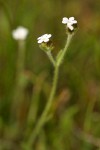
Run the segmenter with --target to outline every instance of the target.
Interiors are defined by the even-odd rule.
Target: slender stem
[[[15,119],[15,116],[14,116],[18,111],[22,98],[22,95],[24,87],[23,83],[21,82],[22,74],[23,70],[24,72],[24,65],[25,61],[24,63],[25,59],[25,41],[21,41],[23,40],[19,41],[18,42],[18,57],[17,62],[16,66],[17,64],[16,68],[17,66],[16,73],[16,83],[14,91],[14,99],[13,97],[14,100],[13,101],[11,113],[12,113],[11,116],[13,116]]]
[[[51,51],[47,51],[46,53],[48,56],[50,60],[54,67],[55,67],[55,61],[51,53]]]
[[[66,44],[64,49],[60,57],[57,61],[57,62],[55,61],[51,54],[51,52],[48,52],[47,54],[50,60],[54,66],[55,70],[54,73],[53,84],[49,98],[44,110],[40,118],[37,123],[35,128],[31,134],[30,138],[29,139],[25,145],[26,150],[30,149],[30,150],[32,149],[32,145],[33,145],[36,139],[36,138],[40,132],[42,128],[47,120],[47,116],[50,110],[52,103],[52,102],[54,98],[57,86],[58,77],[59,73],[59,67],[63,60],[69,45],[72,37],[72,34],[68,34],[68,36]]]
[[[58,77],[59,69],[58,65],[57,67],[56,65],[54,75],[53,84],[50,95],[49,99],[45,108],[40,118],[37,123],[35,128],[32,133],[29,139],[27,144],[28,148],[32,149],[31,148],[33,144],[34,144],[35,140],[39,133],[41,129],[45,123],[46,119],[47,121],[47,116],[49,112],[50,108],[52,104],[52,100],[53,101],[56,90]]]
[[[73,34],[68,34],[67,40],[65,46],[61,55],[57,62],[57,66],[60,66],[63,60],[66,53],[68,49],[68,47],[71,41]]]
[[[19,42],[18,40],[19,51],[18,55],[17,68],[17,75],[19,75],[23,72],[24,68],[24,65],[25,61],[24,63],[25,59],[25,41],[24,40],[20,40]]]

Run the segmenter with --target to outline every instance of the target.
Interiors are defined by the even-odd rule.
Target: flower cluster
[[[37,37],[37,42],[38,42],[41,49],[45,51],[50,51],[54,48],[51,40],[50,39],[52,35],[50,34],[45,34],[43,35],[38,38]]]
[[[28,34],[28,29],[25,28],[21,26],[20,25],[17,29],[13,30],[12,35],[15,40],[25,40]]]
[[[38,38],[37,37],[37,42],[38,42],[41,49],[47,52],[48,51],[50,51],[54,48],[53,45],[52,41],[49,39],[53,36],[50,34],[45,34],[43,35]],[[70,18],[65,17],[62,19],[62,23],[66,25],[67,29],[66,27],[67,31],[68,34],[69,32],[69,34],[73,32],[74,32],[75,27],[77,27],[77,19],[76,21],[74,17],[70,17]]]
[[[66,17],[64,17],[62,21],[62,23],[67,25],[67,28],[71,30],[72,32],[74,30],[74,26],[72,25],[77,24],[77,22],[74,17],[70,17],[69,19]]]
[[[65,17],[62,19],[62,23],[68,26],[67,27],[67,28],[72,31],[74,30],[74,25],[77,25],[77,19],[76,21],[74,17],[70,17],[70,18]],[[45,34],[43,35],[38,38],[37,39],[38,43],[40,44],[44,43],[48,43],[49,42],[52,35],[50,34]]]
[[[49,38],[50,39],[52,35],[50,34],[45,34],[40,37],[38,39],[37,37],[38,43],[44,43],[42,42],[46,43],[49,42]]]

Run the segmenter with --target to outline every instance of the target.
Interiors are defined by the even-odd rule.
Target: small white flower
[[[52,35],[50,34],[45,34],[40,37],[38,39],[37,37],[38,43],[42,43],[45,42],[45,43],[49,42],[49,38],[50,39]]]
[[[73,25],[78,23],[77,22],[74,18],[75,17],[70,17],[69,19],[66,17],[64,17],[62,21],[63,24],[67,24],[67,27],[72,31],[74,29]]]
[[[18,28],[12,31],[12,35],[15,40],[25,40],[27,36],[29,31],[27,31],[29,30],[21,26],[18,27]]]

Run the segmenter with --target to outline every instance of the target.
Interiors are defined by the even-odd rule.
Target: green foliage
[[[61,23],[62,17],[67,17],[74,16],[78,21],[79,28],[74,37],[68,50],[63,63],[60,67],[60,76],[58,82],[57,92],[50,111],[51,114],[33,146],[34,150],[85,150],[100,149],[100,145],[98,141],[100,140],[100,68],[100,31],[99,27],[100,25],[99,12],[100,4],[99,0],[91,1],[90,0],[84,1],[79,0],[75,1],[73,0],[67,1],[63,0],[46,0],[42,1],[36,0],[4,0],[0,0],[0,150],[24,150],[22,144],[26,150],[26,144],[40,116],[43,111],[49,95],[52,85],[53,69],[45,54],[39,49],[36,38],[45,33],[52,33],[54,46],[53,54],[55,57],[58,52],[58,57],[62,52],[61,50],[66,40],[66,34]],[[18,48],[18,42],[14,41],[11,33],[13,29],[21,25],[29,29],[29,34],[26,40],[25,47],[25,58],[24,67],[20,75],[17,74],[17,63],[19,51]]]

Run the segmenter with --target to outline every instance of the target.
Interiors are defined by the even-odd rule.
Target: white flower
[[[28,34],[28,29],[25,28],[21,26],[18,27],[18,28],[12,31],[12,35],[15,40],[25,40]]]
[[[45,43],[49,42],[49,40],[52,35],[50,34],[45,34],[40,37],[38,39],[37,37],[38,43],[42,43],[45,42]]]
[[[63,24],[67,24],[67,27],[72,31],[74,29],[73,24],[77,24],[77,21],[73,18],[75,17],[70,17],[69,19],[66,17],[64,17],[62,21]]]

